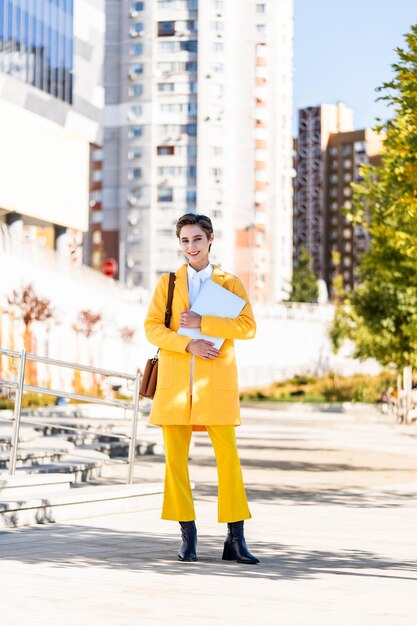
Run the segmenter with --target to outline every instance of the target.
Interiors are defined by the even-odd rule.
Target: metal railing
[[[9,475],[15,475],[19,442],[19,434],[21,422],[37,425],[45,425],[45,422],[40,422],[30,418],[22,417],[22,401],[24,392],[33,392],[97,404],[117,407],[133,411],[130,436],[111,432],[111,436],[116,438],[129,440],[128,467],[127,483],[133,483],[134,464],[136,448],[136,438],[139,408],[140,373],[134,375],[115,371],[107,370],[85,365],[57,360],[27,353],[23,348],[21,352],[0,348],[0,357],[5,356],[20,359],[17,381],[0,379],[0,386],[16,390],[14,405],[13,423],[9,467]],[[24,384],[27,361],[33,361],[66,368],[98,374],[108,377],[119,378],[134,382],[134,393],[133,402],[89,396],[70,392]],[[93,433],[90,429],[69,426],[48,422],[48,425],[70,431]]]

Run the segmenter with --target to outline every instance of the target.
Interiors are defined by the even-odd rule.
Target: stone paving
[[[76,522],[0,532],[0,592],[2,623],[12,626],[28,624],[71,626],[126,626],[170,623],[204,625],[208,624],[301,626],[308,625],[399,626],[417,624],[417,428],[396,425],[375,412],[353,410],[342,414],[307,412],[296,409],[286,411],[244,409],[244,426],[238,430],[239,446],[253,517],[246,525],[247,544],[262,561],[257,567],[220,561],[225,527],[216,523],[216,475],[212,451],[206,435],[198,433],[189,469],[194,481],[199,534],[198,563],[180,563],[175,559],[179,541],[177,524],[159,520],[159,510],[84,519]],[[160,481],[163,477],[163,460],[157,457],[140,457],[136,469],[136,481]],[[122,481],[117,467],[112,470],[112,482]]]

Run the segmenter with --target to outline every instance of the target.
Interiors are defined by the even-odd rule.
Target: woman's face
[[[209,238],[202,228],[197,224],[190,225],[186,225],[181,228],[179,239],[181,249],[191,266],[198,271],[205,268],[209,262],[209,247],[214,238],[214,234],[211,234]]]

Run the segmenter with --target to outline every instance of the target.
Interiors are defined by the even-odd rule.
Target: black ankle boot
[[[182,540],[182,544],[180,550],[178,554],[178,560],[183,561],[196,561],[197,559],[196,549],[197,539],[197,531],[195,521],[190,521],[188,522],[179,522],[181,527]]]
[[[222,559],[231,561],[232,560],[242,563],[249,564],[256,564],[260,562],[255,556],[250,553],[247,547],[244,535],[244,521],[237,521],[239,522],[228,523],[228,533],[224,545],[224,549]]]

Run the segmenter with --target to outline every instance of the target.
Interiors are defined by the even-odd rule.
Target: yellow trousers
[[[192,426],[162,426],[163,430],[165,446],[165,475],[164,498],[161,519],[180,521],[190,521],[195,520],[195,511],[188,469],[188,457],[192,431]],[[251,517],[247,501],[236,443],[235,426],[206,426],[207,430],[210,437],[216,458],[218,477],[218,521],[223,523],[244,520]]]

